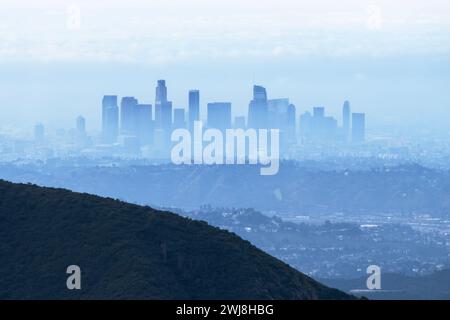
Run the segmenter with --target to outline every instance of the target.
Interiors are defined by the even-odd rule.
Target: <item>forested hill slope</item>
[[[233,234],[210,226],[203,222],[190,220],[171,213],[159,211],[110,199],[58,189],[52,189],[0,181],[0,299],[116,299],[120,298],[159,299],[346,299],[353,298],[340,291],[324,286],[260,250]],[[81,290],[68,290],[66,284],[69,275],[65,271],[70,264],[81,267]]]

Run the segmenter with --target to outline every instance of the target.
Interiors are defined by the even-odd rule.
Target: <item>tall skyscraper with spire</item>
[[[256,129],[263,128],[267,128],[268,124],[268,106],[266,89],[262,86],[254,85],[253,90],[253,100],[250,101],[248,113],[248,127]]]
[[[167,89],[166,85],[165,80],[158,80],[155,94],[155,123],[158,129],[163,127],[163,111],[167,106]]]

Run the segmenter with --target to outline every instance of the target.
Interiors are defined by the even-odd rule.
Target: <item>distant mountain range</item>
[[[65,188],[76,191],[117,198],[128,202],[193,210],[208,204],[219,207],[253,208],[265,212],[273,211],[280,215],[284,213],[306,213],[311,214],[340,212],[356,214],[387,213],[398,214],[427,213],[437,216],[447,216],[450,209],[450,172],[442,170],[430,169],[415,165],[405,165],[393,167],[379,167],[372,169],[331,169],[294,162],[281,162],[279,174],[269,177],[260,175],[258,166],[185,166],[163,165],[113,165],[114,161],[108,165],[84,164],[81,159],[79,164],[56,159],[39,165],[0,165],[0,178],[15,182],[30,182],[45,186]]]
[[[261,251],[232,233],[214,228],[203,222],[199,222],[170,213],[106,198],[63,190],[16,184],[0,181],[0,299],[198,299],[352,299],[353,297],[338,290],[324,286],[280,261]],[[66,270],[69,265],[78,265],[81,269],[81,290],[68,290],[66,286],[67,275]]]

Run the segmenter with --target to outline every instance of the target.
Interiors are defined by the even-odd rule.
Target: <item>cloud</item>
[[[243,1],[232,0],[225,2],[197,0],[189,1],[130,1],[125,4],[121,1],[63,1],[41,0],[36,1],[41,7],[23,7],[23,0],[15,1],[5,0],[4,10],[0,14],[0,58],[4,61],[11,59],[19,60],[70,61],[132,61],[154,64],[188,61],[194,59],[225,58],[229,59],[298,57],[309,55],[395,55],[414,52],[419,54],[448,53],[450,49],[450,10],[444,1],[430,0],[426,8],[421,8],[418,1],[397,1],[393,3],[382,0],[376,2],[344,0],[337,5],[334,1],[322,0],[317,2],[323,6],[296,1],[279,0],[275,9],[272,1]]]

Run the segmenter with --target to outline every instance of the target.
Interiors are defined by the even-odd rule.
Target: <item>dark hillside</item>
[[[210,226],[205,223],[187,219],[173,214],[105,198],[63,190],[16,184],[0,181],[0,299],[103,299],[107,298],[172,299],[347,299],[352,297],[324,286],[258,249],[233,234]],[[66,268],[70,265],[77,265],[81,267],[82,290],[67,290],[66,285]]]

